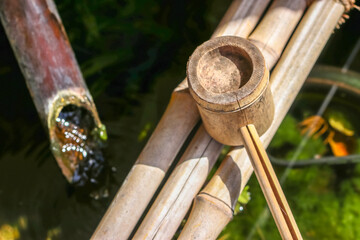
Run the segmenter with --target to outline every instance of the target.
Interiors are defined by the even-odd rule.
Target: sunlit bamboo
[[[272,126],[261,138],[263,145],[267,147],[295,98],[307,76],[338,22],[344,11],[344,6],[338,2],[332,1],[315,1],[309,8],[296,30],[287,46],[271,76],[270,80],[275,106],[275,117]],[[251,164],[244,149],[240,147],[232,149],[214,176],[201,193],[196,197],[193,209],[184,228],[181,233],[179,239],[215,239],[226,225],[232,218],[233,210],[240,192],[242,191],[253,171]]]
[[[115,197],[101,221],[92,237],[94,239],[111,239],[115,236],[119,239],[124,239],[128,238],[163,179],[165,174],[191,130],[199,120],[199,114],[192,98],[189,94],[186,79],[173,92],[168,106],[160,121],[130,172]],[[238,34],[246,37],[254,28],[270,0],[261,0],[251,1],[235,0],[225,15],[224,20],[220,23],[215,35],[226,34],[224,35]],[[189,163],[184,160],[184,164]]]
[[[161,239],[166,239],[171,237],[175,232],[191,205],[192,201],[195,196],[196,192],[186,187],[186,184],[190,185],[195,189],[200,189],[203,184],[205,179],[202,175],[207,175],[208,170],[205,166],[202,171],[195,171],[190,175],[195,179],[203,179],[203,181],[187,181],[171,177],[178,175],[179,168],[183,171],[185,165],[188,171],[195,169],[192,161],[183,161],[173,172],[146,216],[144,220],[141,224],[135,235],[135,239],[148,239],[152,238]],[[306,5],[305,1],[300,1],[282,0],[280,1],[275,1],[267,12],[263,20],[259,24],[249,38],[253,38],[253,42],[263,51],[273,51],[278,58],[268,54],[264,56],[270,59],[270,68],[275,64],[290,36],[304,12]],[[202,137],[197,138],[203,143],[195,142],[189,145],[188,149],[201,145],[204,151],[215,145],[210,145],[211,139],[205,131]],[[229,28],[226,32],[227,35],[235,35],[240,33],[235,26],[232,33]],[[196,159],[200,160],[199,156],[195,155],[187,155],[187,159],[191,160]],[[237,36],[246,37],[245,33],[249,33],[249,30],[244,33]],[[221,151],[214,151],[217,157]],[[183,175],[183,179],[186,179],[187,175]],[[171,206],[182,206],[181,208],[173,207]],[[198,178],[193,176],[197,174]],[[248,6],[248,2],[244,5]],[[280,19],[279,15],[283,16]],[[164,212],[168,213],[165,216]]]

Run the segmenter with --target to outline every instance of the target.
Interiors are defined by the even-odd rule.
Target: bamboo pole
[[[173,93],[169,104],[164,114],[153,133],[148,142],[135,163],[112,202],[91,239],[127,239],[132,231],[162,180],[166,172],[186,138],[199,119],[196,107],[188,93],[179,91]]]
[[[305,10],[307,2],[304,0],[291,1],[287,0],[276,0],[271,6],[269,10],[266,13],[260,24],[256,28],[249,38],[249,40],[257,46],[262,53],[266,60],[266,64],[270,70],[270,66],[274,66],[278,60],[284,48],[294,29],[298,23],[302,16]],[[280,36],[284,39],[279,40]]]
[[[264,147],[268,145],[295,98],[312,67],[313,66],[340,18],[344,12],[344,6],[337,2],[330,0],[326,1],[315,1],[310,7],[304,16],[287,46],[272,74],[270,81],[275,103],[275,117],[270,129],[261,137]],[[229,153],[214,176],[211,180],[195,199],[194,205],[186,224],[180,235],[179,239],[215,239],[226,225],[232,218],[232,213],[238,197],[247,182],[253,171],[250,160],[242,147],[235,147]]]
[[[59,140],[55,131],[56,119],[63,107],[71,104],[87,109],[94,121],[95,129],[103,129],[95,105],[84,81],[55,5],[52,0],[43,1],[41,0],[2,0],[0,3],[0,18],[23,74],[41,120],[48,131],[51,143],[51,149],[65,177],[71,183],[75,166],[71,166],[72,163],[61,154],[61,147],[59,144]]]
[[[249,36],[257,24],[260,18],[271,0],[256,0],[250,1],[238,0],[234,0],[227,11],[225,15],[221,21],[211,37],[212,38],[220,36],[236,36],[245,37]]]
[[[188,91],[186,79],[173,92],[168,106],[160,121],[130,172],[120,188],[94,233],[91,239],[125,239],[129,237],[134,228],[164,177],[166,172],[176,156],[181,146],[184,142],[188,135],[200,118],[194,102]],[[236,30],[238,34],[246,37],[254,28],[256,24],[269,2],[269,0],[261,0],[251,1],[235,0],[225,15],[217,31],[217,34],[231,34]]]
[[[205,179],[203,175],[207,175],[208,170],[205,166],[202,171],[194,170],[195,168],[192,161],[184,161],[179,169],[176,167],[146,216],[135,235],[135,239],[169,239],[176,231],[191,205],[193,199],[198,192],[192,189],[200,189],[203,184]],[[266,41],[266,37],[273,39],[268,42],[268,47],[278,49],[276,56],[280,56],[282,49],[285,45],[289,36],[296,26],[301,17],[306,5],[305,2],[293,1],[290,0],[286,1],[281,0],[274,2],[269,10],[271,13],[272,18],[267,18],[266,21],[269,21],[272,27],[266,28],[262,28],[264,38],[263,41]],[[203,147],[203,151],[209,151],[211,138],[208,138],[208,134],[204,132],[204,137],[199,137],[199,141],[205,141],[201,143],[196,142],[197,145]],[[183,171],[185,166],[187,171],[191,171],[191,178],[186,175],[177,178],[172,176],[179,176],[179,171]],[[199,159],[198,155],[188,155],[186,159]],[[276,26],[286,30],[279,31],[275,31]],[[220,152],[213,151],[216,159]],[[187,148],[192,148],[196,147],[194,142]],[[277,14],[281,14],[284,18],[279,19]],[[192,185],[191,189],[185,186],[187,184]],[[203,181],[198,180],[194,181],[191,179],[203,179]],[[290,6],[291,11],[287,10],[287,6]],[[238,28],[234,28],[234,35]],[[259,26],[264,25],[262,20]],[[228,29],[227,34],[232,35]],[[181,208],[173,207],[174,206],[182,206]],[[263,43],[259,39],[258,43]],[[276,62],[272,60],[272,65]],[[282,46],[281,48],[273,45]],[[278,9],[284,9],[282,12]],[[255,31],[257,31],[258,26]],[[183,180],[188,178],[188,180]]]
[[[207,134],[205,129],[201,126],[186,151],[177,165],[175,171],[173,171],[162,190],[158,196],[135,235],[133,239],[171,239],[177,228],[179,221],[181,222],[191,202],[189,196],[196,196],[217,159],[222,147],[222,145],[214,140]]]

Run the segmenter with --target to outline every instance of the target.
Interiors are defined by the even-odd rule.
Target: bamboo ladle
[[[218,141],[224,144],[236,146],[244,144],[261,187],[280,233],[283,239],[302,239],[300,232],[270,162],[259,138],[258,131],[262,135],[269,127],[273,119],[274,105],[271,92],[268,83],[269,74],[263,56],[256,46],[249,41],[239,37],[228,36],[215,38],[204,43],[195,50],[188,63],[187,74],[190,92],[196,102],[205,127],[209,134]]]

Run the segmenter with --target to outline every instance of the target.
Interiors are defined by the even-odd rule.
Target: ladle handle
[[[302,240],[302,237],[291,211],[281,187],[264,148],[254,125],[250,124],[245,126],[240,129],[244,142],[245,147],[253,166],[256,176],[261,187],[276,224],[281,235],[282,239],[287,239]]]

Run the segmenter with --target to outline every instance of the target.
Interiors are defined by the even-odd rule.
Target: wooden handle
[[[240,131],[244,141],[246,150],[252,163],[255,173],[266,199],[280,233],[283,239],[289,239],[300,240],[302,237],[291,211],[281,187],[260,139],[254,125],[250,124],[241,128]]]

